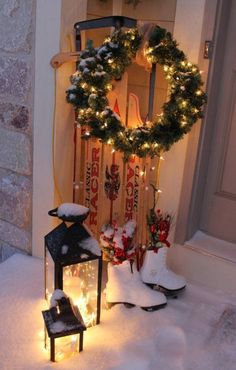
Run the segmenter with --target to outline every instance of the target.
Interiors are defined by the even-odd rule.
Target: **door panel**
[[[218,99],[216,103],[216,118],[212,135],[211,147],[209,149],[209,162],[206,180],[205,190],[201,213],[200,228],[204,231],[216,237],[233,242],[236,242],[236,44],[235,40],[236,30],[236,1],[232,1],[230,15],[228,25],[228,29],[220,31],[226,33],[225,42],[225,50],[220,75],[213,77],[219,80],[219,84]]]
[[[235,140],[236,136],[236,123],[235,125],[236,119],[236,73],[234,73],[233,77],[233,81],[234,89],[233,87],[232,107],[228,121],[229,123],[229,133],[226,141],[225,150],[225,155],[223,163],[223,168],[221,173],[220,186],[220,192],[231,197],[236,197],[236,176],[233,176],[233,172],[235,171],[236,149],[236,144]]]

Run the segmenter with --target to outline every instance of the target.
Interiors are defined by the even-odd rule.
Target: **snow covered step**
[[[18,249],[9,245],[6,243],[2,242],[2,244],[0,241],[0,263],[4,261],[13,255],[13,254],[18,253],[26,254],[25,252]]]
[[[225,309],[219,319],[216,325],[212,330],[212,332],[209,341],[219,345],[220,343],[224,342],[225,346],[231,346],[235,348],[236,348],[236,306],[232,304],[229,304]]]
[[[191,240],[187,241],[184,245],[177,245],[169,249],[168,262],[173,270],[184,275],[189,282],[195,282],[215,291],[219,290],[231,294],[236,294],[236,246],[232,243],[230,243],[217,239],[198,231]]]
[[[209,339],[207,342],[207,346],[206,350],[211,350],[217,348],[218,350],[215,354],[215,358],[217,362],[219,368],[224,369],[235,369],[235,356],[234,356],[236,345],[236,305],[229,304],[225,309],[221,315],[219,319],[215,324],[210,334]],[[227,366],[225,362],[225,357],[222,353],[227,353]]]
[[[215,294],[210,290],[189,284],[184,294],[176,300],[169,300],[166,309],[150,313],[135,307],[131,310],[127,310],[123,305],[117,305],[111,310],[102,310],[102,316],[101,324],[87,330],[85,335],[84,352],[58,364],[54,367],[49,364],[49,354],[44,349],[44,325],[40,311],[48,309],[43,297],[44,276],[43,269],[43,261],[38,258],[16,254],[0,265],[0,299],[1,305],[0,326],[1,330],[0,345],[0,370],[79,370],[97,369],[110,370],[197,370],[235,370],[236,356],[235,348],[236,342],[234,331],[236,323],[235,311],[236,303],[235,297],[229,298],[225,295]],[[227,335],[227,339],[221,341],[224,331]]]

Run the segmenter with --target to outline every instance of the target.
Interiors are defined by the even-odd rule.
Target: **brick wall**
[[[34,62],[34,40],[35,18],[35,0],[0,0],[0,118],[0,261],[5,259],[19,249],[28,253],[31,253],[31,219],[32,197],[32,126],[33,104]]]

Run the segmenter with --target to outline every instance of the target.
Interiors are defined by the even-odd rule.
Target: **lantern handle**
[[[59,209],[57,208],[53,209],[48,211],[48,215],[52,216],[53,217],[58,217],[57,210]]]

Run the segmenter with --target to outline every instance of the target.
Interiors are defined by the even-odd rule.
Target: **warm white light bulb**
[[[107,90],[111,90],[112,88],[112,84],[107,84],[106,86]]]

